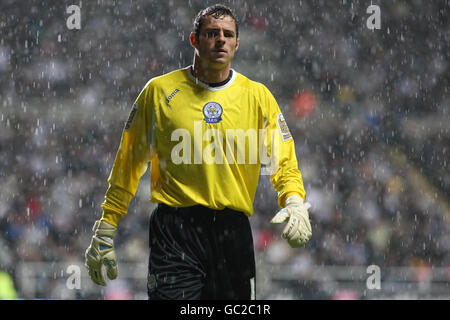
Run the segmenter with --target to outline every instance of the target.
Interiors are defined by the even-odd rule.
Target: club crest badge
[[[203,113],[205,117],[204,120],[208,123],[217,123],[221,121],[222,119],[221,117],[223,113],[223,109],[221,105],[219,103],[215,102],[209,102],[204,105],[203,109]]]

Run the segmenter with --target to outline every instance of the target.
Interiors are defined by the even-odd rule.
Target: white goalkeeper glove
[[[107,277],[111,280],[116,278],[118,273],[116,256],[114,248],[113,239],[117,228],[105,221],[97,220],[93,227],[94,234],[90,245],[86,251],[85,256],[85,265],[88,271],[90,277],[93,282],[99,285],[105,286],[106,284],[105,278],[103,274],[102,266],[105,265]]]
[[[304,202],[300,196],[297,195],[293,195],[287,198],[285,208],[281,209],[272,219],[270,222],[274,224],[279,224],[284,222],[288,222],[282,233],[282,237],[288,241],[289,245],[293,248],[300,248],[311,238],[312,234],[311,223],[310,225],[308,210],[311,206],[308,202]]]

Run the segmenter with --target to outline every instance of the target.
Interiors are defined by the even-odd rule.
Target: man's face
[[[236,36],[236,30],[235,21],[229,16],[223,16],[216,18],[212,16],[206,16],[203,23],[198,40],[192,32],[191,37],[191,41],[196,50],[196,54],[200,59],[201,63],[206,67],[207,66],[216,69],[220,69],[230,64],[239,45],[239,40]]]

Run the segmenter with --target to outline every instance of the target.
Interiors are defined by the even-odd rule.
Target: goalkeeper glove
[[[297,195],[292,195],[286,199],[286,206],[275,215],[270,222],[273,224],[279,224],[284,222],[288,222],[282,233],[282,237],[288,241],[289,245],[293,248],[297,248],[301,247],[311,238],[312,234],[311,223],[310,225],[308,210],[311,206],[308,202],[304,202],[302,198]]]
[[[90,277],[93,282],[99,285],[105,286],[106,283],[101,266],[105,265],[106,269],[106,273],[109,279],[112,280],[116,278],[118,273],[116,256],[113,243],[113,239],[117,228],[105,221],[97,220],[93,227],[94,234],[90,245],[86,251],[85,256],[85,265],[88,271]]]

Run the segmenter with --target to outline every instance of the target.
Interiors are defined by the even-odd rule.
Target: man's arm
[[[147,169],[149,161],[152,117],[153,109],[148,106],[148,84],[141,92],[131,110],[123,131],[119,148],[108,180],[109,186],[105,196],[105,200],[102,205],[103,210],[101,219],[96,221],[93,228],[94,234],[90,244],[85,253],[85,264],[89,275],[94,283],[105,286],[106,282],[102,269],[105,265],[107,277],[112,280],[116,278],[118,274],[117,261],[113,241],[118,222],[127,212],[131,200],[135,195],[140,179]]]
[[[282,233],[282,237],[287,240],[291,247],[296,248],[301,247],[312,237],[312,231],[308,211],[310,204],[305,202],[306,194],[303,184],[302,176],[298,168],[297,158],[295,152],[295,147],[293,138],[288,128],[287,124],[275,99],[268,89],[264,87],[264,95],[263,102],[265,106],[264,114],[267,120],[267,125],[268,133],[266,143],[269,155],[274,163],[272,163],[274,170],[271,176],[271,181],[275,189],[278,193],[278,204],[282,209],[272,218],[271,223],[278,224],[286,222],[287,223]]]
[[[141,92],[133,105],[122,133],[121,141],[116,156],[115,161],[108,179],[109,186],[105,196],[105,200],[102,205],[103,212],[101,220],[105,221],[114,226],[117,226],[119,220],[127,213],[129,205],[137,190],[140,179],[147,169],[150,161],[151,136],[151,129],[153,113],[153,106],[151,102],[152,89],[149,82]]]
[[[278,194],[278,203],[280,207],[284,207],[288,197],[296,194],[304,200],[306,196],[301,173],[298,168],[298,164],[295,149],[294,140],[288,128],[287,124],[275,99],[267,88],[264,85],[261,97],[261,103],[264,107],[263,112],[267,120],[266,128],[267,132],[266,141],[267,150],[272,160],[272,165],[275,169],[270,178],[271,182]]]

